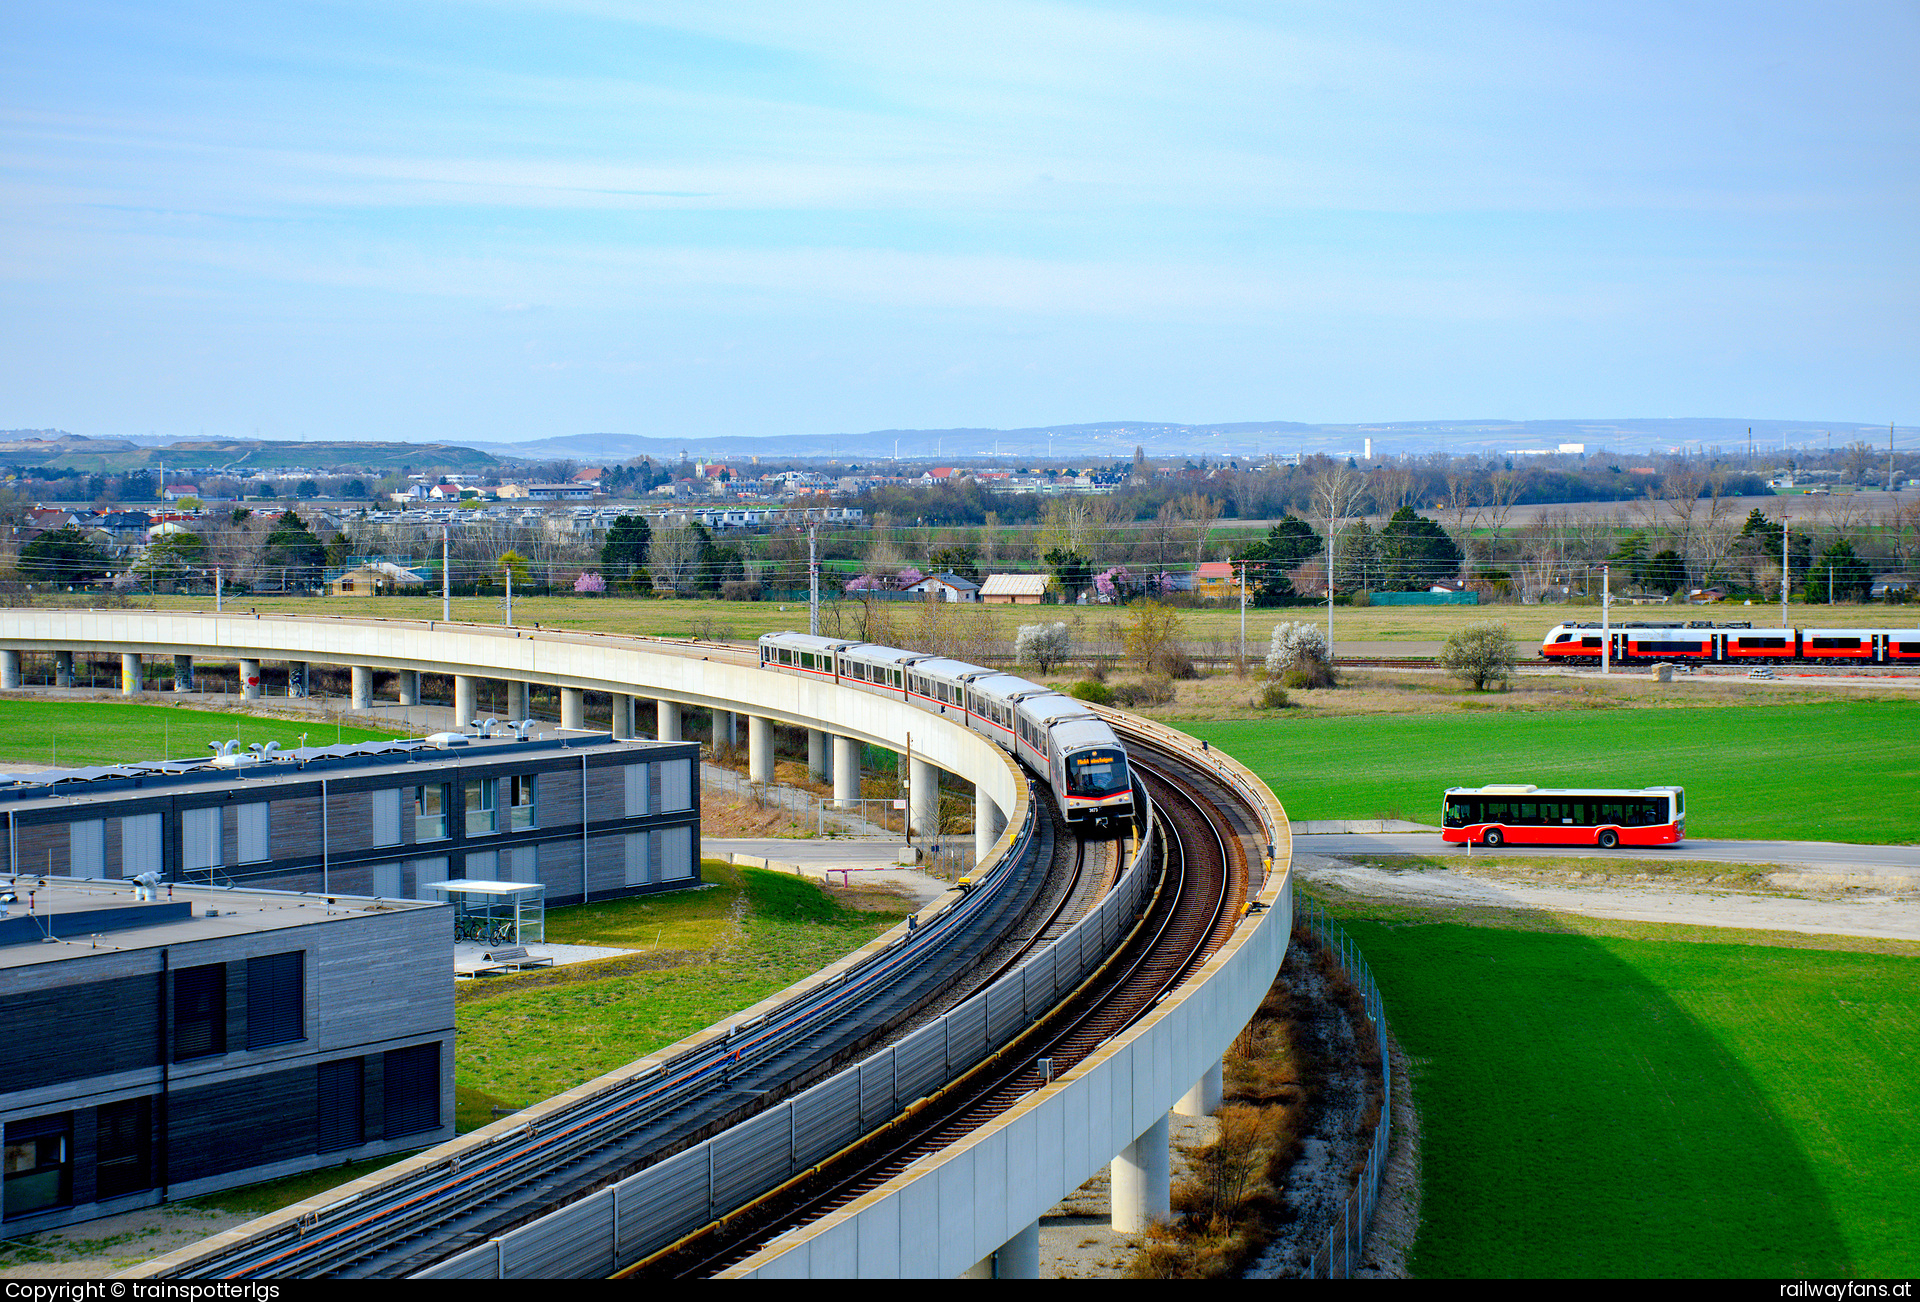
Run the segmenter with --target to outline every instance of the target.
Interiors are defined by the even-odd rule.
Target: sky
[[[1705,416],[1920,421],[1914,289],[1920,282],[1920,93],[1909,67],[1920,29],[1914,2],[1836,5],[1237,3],[628,3],[594,0],[118,4],[11,5],[0,66],[0,428],[62,428],[79,434],[514,441],[601,430],[670,437],[1051,424],[1101,420],[1354,422],[1423,419]]]

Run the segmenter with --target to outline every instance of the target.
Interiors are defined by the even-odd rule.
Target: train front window
[[[1129,780],[1124,756],[1120,751],[1088,750],[1073,753],[1067,757],[1067,777],[1069,793],[1076,796],[1093,797],[1107,795],[1128,788]]]

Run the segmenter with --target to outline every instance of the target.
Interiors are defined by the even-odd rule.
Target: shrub
[[[1072,654],[1072,639],[1067,626],[1063,621],[1050,624],[1023,625],[1018,629],[1015,645],[1015,657],[1018,662],[1036,664],[1042,674],[1049,673],[1055,665],[1062,663]]]
[[[1291,703],[1286,689],[1280,683],[1268,682],[1262,691],[1257,701],[1258,708],[1271,710],[1289,708]]]
[[[1329,688],[1338,684],[1329,656],[1325,636],[1317,624],[1283,621],[1274,627],[1265,664],[1268,677],[1279,679],[1285,687],[1297,689]]]
[[[730,601],[759,601],[763,594],[762,586],[758,581],[744,580],[735,580],[722,583],[721,588],[722,599]]]
[[[1504,688],[1511,676],[1515,650],[1512,636],[1504,623],[1484,621],[1460,628],[1448,638],[1440,657],[1442,667],[1477,690],[1485,690],[1492,685]]]
[[[1150,658],[1147,668],[1150,674],[1183,681],[1195,680],[1200,676],[1189,655],[1182,647],[1176,644],[1167,644],[1158,648]]]
[[[1135,683],[1121,683],[1111,689],[1115,703],[1128,708],[1138,708],[1158,706],[1171,703],[1176,695],[1172,680],[1166,677],[1154,677]]]
[[[1101,705],[1113,705],[1115,694],[1113,689],[1103,684],[1089,680],[1083,680],[1072,685],[1067,694],[1073,698]]]

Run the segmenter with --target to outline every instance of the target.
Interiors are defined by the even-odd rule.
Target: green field
[[[15,699],[0,701],[0,764],[77,767],[133,761],[207,757],[209,741],[239,739],[246,744],[276,741],[284,748],[297,747],[304,732],[312,746],[385,739],[395,734],[315,720],[307,721],[163,706],[65,700],[51,701]]]
[[[1431,922],[1414,913],[1362,905],[1335,910],[1374,968],[1397,1037],[1416,1063],[1414,1086],[1422,1124],[1423,1219],[1411,1266],[1419,1276],[1833,1277],[1910,1275],[1920,1263],[1920,1152],[1910,1120],[1920,1109],[1920,955],[1668,939],[1680,930],[1636,923],[1615,936]]]
[[[1362,819],[1389,816],[1436,824],[1446,787],[1518,782],[1549,786],[1684,786],[1687,790],[1687,835],[1702,838],[1817,840],[1904,844],[1920,842],[1920,761],[1920,702],[1848,700],[1834,703],[1690,710],[1588,710],[1533,713],[1287,718],[1258,722],[1181,722],[1178,726],[1223,748],[1265,778],[1293,819]]]
[[[680,1039],[765,998],[860,947],[905,916],[905,902],[879,913],[848,908],[807,878],[703,860],[702,876],[718,889],[554,910],[549,913],[549,937],[582,944],[645,945],[654,938],[653,924],[670,934],[662,944],[671,945],[675,928],[728,919],[721,933],[701,937],[714,945],[711,957],[659,970],[630,971],[620,960],[461,985],[457,1023],[456,1082],[470,1098],[522,1107],[568,1089]]]

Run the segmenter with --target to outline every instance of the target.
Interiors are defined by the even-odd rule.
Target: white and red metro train
[[[1615,623],[1610,626],[1612,663],[1628,664],[1658,661],[1729,664],[1920,665],[1920,628],[1890,629],[1754,628],[1748,623],[1691,622]],[[1600,665],[1604,638],[1609,636],[1600,623],[1559,624],[1546,634],[1540,653],[1547,660],[1576,665]]]
[[[759,638],[760,666],[901,699],[932,713],[951,714],[1006,749],[1046,781],[1068,823],[1084,833],[1117,834],[1126,828],[1134,813],[1133,780],[1125,752],[1109,725],[1077,700],[1005,672],[947,658],[869,644],[784,632]]]

